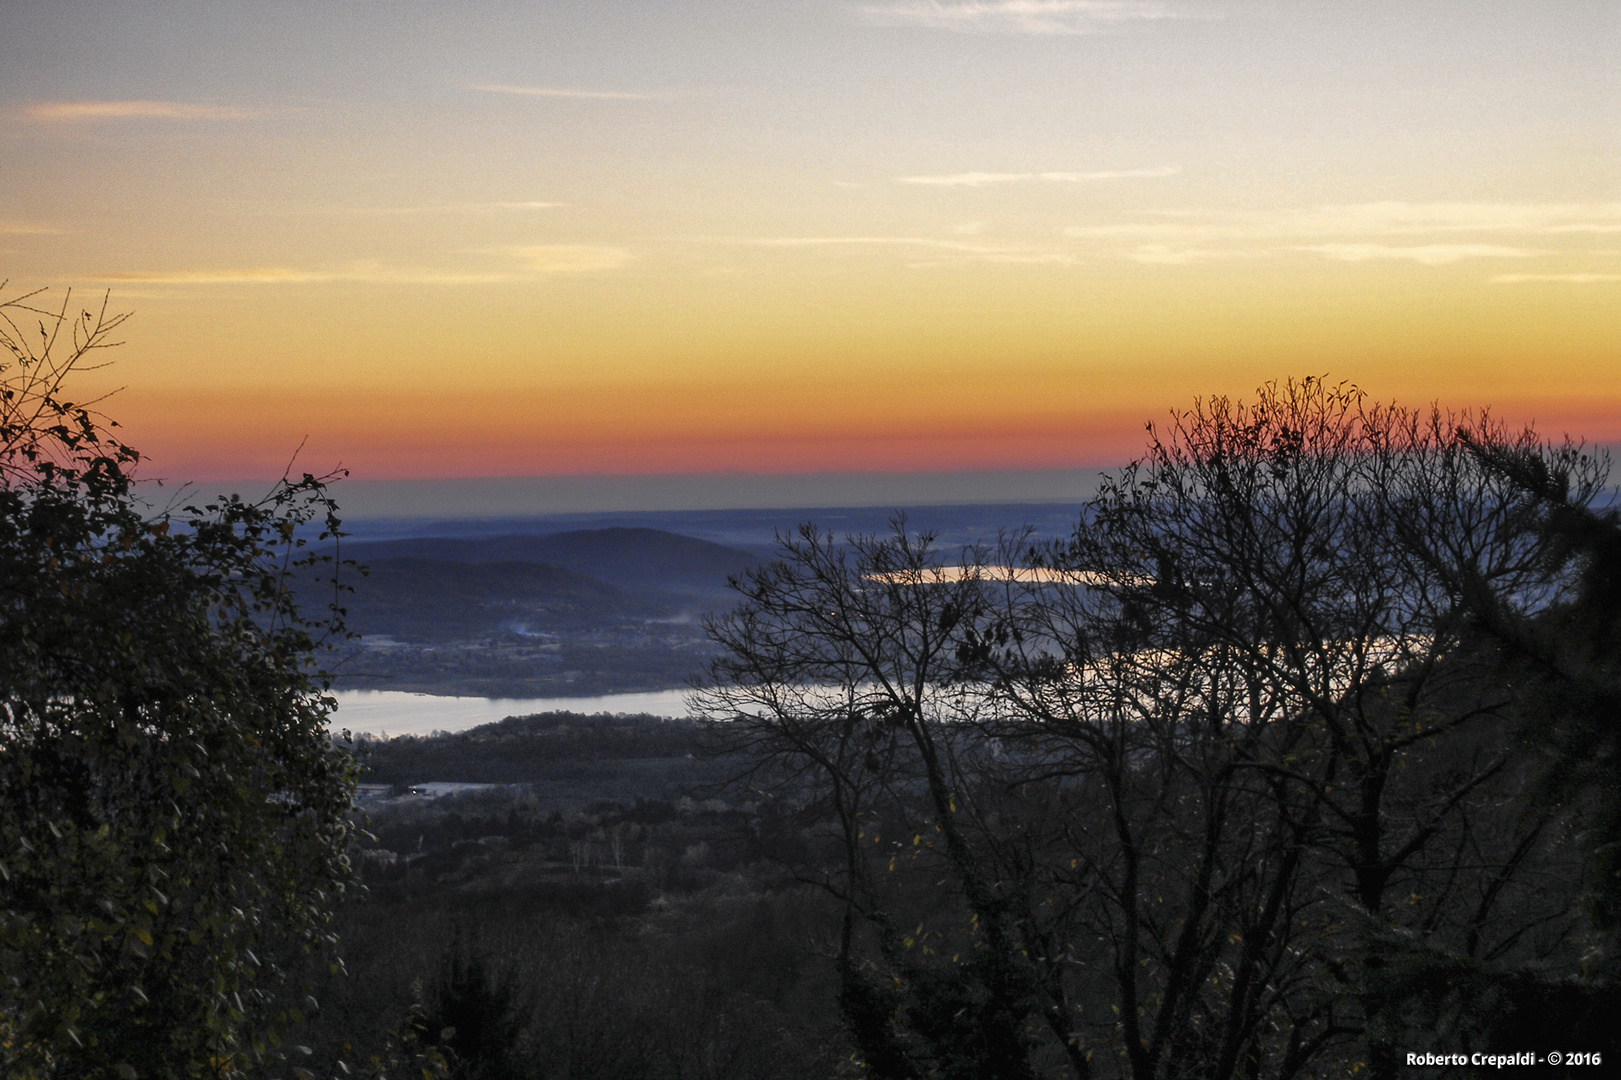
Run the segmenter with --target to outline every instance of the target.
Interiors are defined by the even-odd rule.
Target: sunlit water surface
[[[460,731],[513,716],[559,711],[593,714],[641,713],[669,717],[683,717],[688,714],[685,690],[616,694],[594,697],[518,699],[438,696],[396,691],[361,691],[333,691],[339,706],[331,721],[331,729],[388,736]]]

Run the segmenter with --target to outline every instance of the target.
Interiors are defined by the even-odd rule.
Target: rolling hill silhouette
[[[594,628],[609,620],[657,618],[671,606],[665,597],[638,597],[596,579],[554,566],[529,562],[462,563],[418,557],[371,559],[367,576],[354,581],[354,592],[347,600],[349,629],[364,635],[385,635],[403,640],[438,641],[487,636],[502,631],[522,633]]]
[[[362,637],[345,648],[334,666],[340,686],[508,696],[528,696],[661,689],[682,685],[711,649],[700,624],[703,613],[728,608],[736,598],[725,589],[726,578],[760,562],[753,553],[651,528],[603,528],[540,535],[416,538],[347,544],[341,554],[369,570],[365,576],[344,572],[352,592],[340,596],[349,629]],[[331,599],[315,581],[305,581],[307,607]]]
[[[408,558],[460,564],[524,563],[549,565],[623,589],[634,588],[729,604],[725,587],[727,577],[759,563],[761,558],[749,552],[657,529],[616,527],[537,535],[513,534],[483,538],[431,537],[347,544],[344,554],[364,565],[387,559]]]

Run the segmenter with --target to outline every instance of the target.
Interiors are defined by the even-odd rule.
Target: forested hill
[[[740,769],[735,759],[715,756],[715,732],[703,722],[640,715],[612,716],[560,712],[508,719],[461,732],[370,741],[364,744],[365,783],[400,785],[430,781],[538,785],[537,796],[547,805],[584,805],[606,801],[630,804],[639,798],[670,800],[717,784]]]
[[[365,576],[354,580],[355,591],[347,601],[349,629],[360,634],[386,635],[404,641],[440,641],[481,638],[502,631],[530,632],[530,628],[595,628],[608,619],[634,619],[665,610],[666,605],[648,604],[600,580],[544,563],[508,561],[466,564],[416,557],[373,559]]]
[[[362,564],[405,557],[463,564],[510,563],[517,562],[546,564],[612,584],[719,601],[725,599],[726,579],[761,561],[751,553],[712,542],[650,528],[611,527],[540,535],[513,534],[482,538],[430,537],[347,544],[344,554]]]
[[[696,721],[641,715],[617,715],[558,712],[504,719],[461,732],[399,737],[367,743],[367,781],[381,783],[439,780],[479,783],[515,783],[535,780],[552,765],[561,761],[684,758],[704,755],[707,728]]]
[[[359,635],[331,665],[340,687],[515,697],[554,697],[682,687],[711,653],[701,625],[703,614],[729,609],[737,599],[726,587],[727,578],[761,562],[756,555],[715,543],[650,528],[617,527],[537,535],[512,534],[483,537],[426,537],[347,544],[341,554],[367,570],[363,575],[346,569],[341,576],[353,591],[340,595],[349,629]],[[331,602],[331,590],[306,576],[306,604]]]

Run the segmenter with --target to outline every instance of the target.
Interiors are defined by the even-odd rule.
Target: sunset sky
[[[306,435],[299,468],[349,467],[359,482],[447,478],[1042,471],[1113,464],[1141,449],[1143,423],[1206,393],[1244,394],[1265,378],[1322,373],[1403,402],[1479,406],[1607,443],[1621,435],[1621,3],[1589,2],[1268,3],[1106,0],[549,2],[7,2],[0,26],[0,274],[11,293],[43,284],[134,311],[115,369],[92,376],[154,475],[214,482],[277,475]]]

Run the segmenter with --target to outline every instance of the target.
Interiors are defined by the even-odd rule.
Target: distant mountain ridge
[[[835,535],[887,533],[897,509],[891,506],[848,506],[822,505],[797,508],[630,512],[554,513],[494,518],[419,517],[403,518],[364,517],[344,522],[355,544],[419,537],[490,538],[520,535],[541,536],[612,528],[643,528],[704,540],[771,559],[778,554],[775,537],[794,533],[799,525],[808,521]],[[913,505],[906,509],[909,530],[936,532],[941,548],[952,551],[976,543],[994,544],[1002,532],[1021,532],[1027,526],[1046,539],[1062,539],[1074,530],[1081,498],[1069,502],[942,505]]]
[[[606,617],[642,617],[663,611],[665,604],[639,602],[622,590],[592,577],[544,563],[509,561],[468,564],[411,556],[372,559],[367,576],[352,581],[355,589],[348,602],[350,628],[353,632],[418,640],[440,640],[475,637],[540,622],[550,627],[580,627],[598,623]]]
[[[662,530],[639,527],[611,527],[539,535],[513,534],[479,538],[429,537],[346,544],[344,555],[360,563],[405,558],[465,564],[510,563],[545,564],[595,579],[618,588],[652,589],[681,596],[723,600],[727,578],[763,561],[754,553]]]
[[[511,697],[578,696],[614,692],[660,690],[684,685],[713,649],[703,633],[702,615],[729,608],[737,598],[726,589],[726,579],[762,562],[756,554],[653,528],[612,527],[547,534],[409,538],[344,544],[341,555],[368,570],[364,576],[345,572],[343,578],[353,591],[339,595],[349,629],[361,637],[345,646],[333,666],[340,686]],[[332,595],[313,579],[304,581],[308,602],[329,602]]]
[[[492,522],[449,519],[412,525],[424,532],[366,531],[342,544],[341,556],[370,568],[369,576],[343,574],[355,591],[337,596],[351,630],[362,636],[343,644],[329,667],[341,688],[520,698],[571,697],[680,688],[702,670],[717,648],[705,633],[703,615],[731,610],[740,598],[726,588],[727,579],[764,564],[775,553],[767,541],[809,518],[837,537],[884,530],[890,515],[877,508],[847,508],[821,511],[709,511],[626,519],[553,522],[537,518]],[[1058,506],[923,508],[906,521],[910,531],[940,531],[940,554],[949,560],[963,544],[993,543],[1033,510],[1038,535],[1062,536],[1074,510]],[[313,578],[302,583],[309,610],[320,611],[335,598]]]

